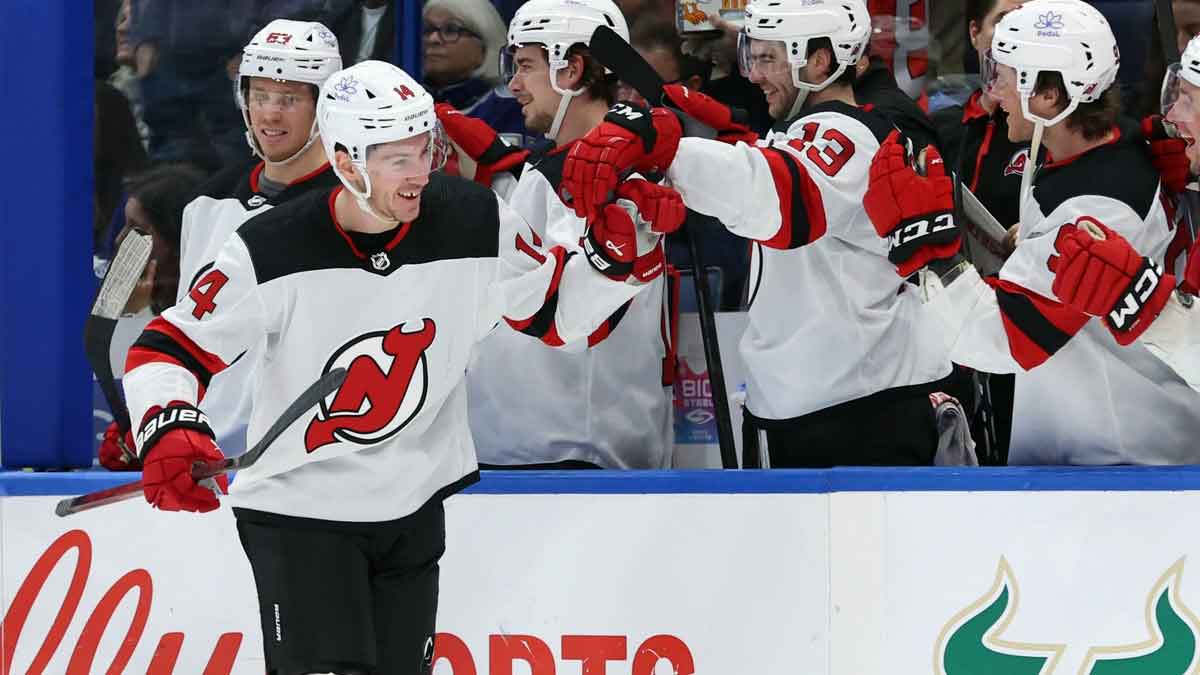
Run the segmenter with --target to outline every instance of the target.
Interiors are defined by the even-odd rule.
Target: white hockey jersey
[[[1060,227],[1093,217],[1128,239],[1139,252],[1161,262],[1175,233],[1160,201],[1158,175],[1141,147],[1116,129],[1114,141],[1068,160],[1047,163],[1037,174],[1031,196],[1021,205],[1021,240],[995,280],[983,281],[973,269],[961,276],[933,301],[947,319],[954,361],[988,372],[1017,373],[1009,464],[1126,464],[1196,463],[1200,458],[1200,395],[1141,342],[1122,348],[1102,324],[1055,301],[1051,288],[1054,276],[1048,266]]]
[[[240,167],[220,172],[202,186],[197,197],[185,207],[181,221],[180,277],[176,301],[181,302],[193,288],[201,275],[210,269],[223,245],[241,225],[254,216],[315,189],[328,190],[336,186],[339,182],[327,163],[314,172],[295,181],[281,192],[270,196],[260,190],[259,180],[265,166],[261,161],[248,172]],[[245,449],[245,428],[249,421],[253,372],[265,348],[264,342],[248,349],[245,355],[213,378],[206,393],[206,406],[219,444],[224,448]],[[135,425],[141,420],[132,420]]]
[[[749,323],[740,345],[747,375],[747,408],[758,418],[787,420],[893,388],[931,383],[949,375],[951,366],[943,340],[916,290],[899,278],[887,257],[888,244],[875,233],[862,205],[871,160],[892,127],[881,117],[836,100],[811,107],[799,118],[775,130],[755,146],[684,138],[666,176],[691,209],[716,217],[733,233],[756,241],[751,262]]]
[[[547,350],[526,334],[501,328],[482,340],[468,372],[470,418],[480,463],[499,465],[541,464],[577,460],[608,468],[669,468],[673,438],[671,389],[663,382],[668,348],[664,276],[660,276],[600,328],[600,333],[570,349]],[[577,252],[587,223],[565,207],[556,193],[569,144],[525,163],[516,179],[508,173],[498,176],[492,186],[531,226],[537,241]]]
[[[491,191],[467,181],[434,173],[423,193],[420,217],[382,236],[344,232],[333,217],[333,201],[340,190],[313,192],[251,219],[224,245],[213,267],[200,278],[193,294],[152,322],[130,353],[124,384],[132,415],[141,420],[149,408],[178,400],[201,405],[210,378],[265,336],[267,347],[252,384],[253,408],[247,435],[254,442],[303,389],[325,372],[343,365],[349,373],[339,390],[284,433],[254,466],[239,473],[229,495],[233,506],[263,512],[336,521],[384,521],[406,516],[431,498],[447,495],[477,479],[477,463],[468,425],[464,374],[472,348],[503,317],[514,327],[542,335],[555,334],[565,343],[585,339],[599,324],[637,293],[639,285],[615,282],[597,273],[584,258],[558,248],[535,251],[529,226]]]

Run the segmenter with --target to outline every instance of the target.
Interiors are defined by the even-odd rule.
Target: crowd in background
[[[125,228],[132,226],[155,235],[156,246],[179,249],[179,212],[204,179],[225,167],[249,165],[253,160],[233,91],[242,47],[252,35],[274,17],[319,21],[336,33],[345,67],[367,59],[396,60],[395,0],[96,0],[94,253],[100,273]],[[919,144],[938,145],[953,167],[966,151],[981,158],[988,150],[964,144],[978,90],[978,45],[998,14],[1021,3],[1017,0],[870,0],[874,29],[870,51],[859,64],[855,92],[858,101],[880,109]],[[506,40],[506,26],[521,0],[427,0],[422,13],[423,82],[436,99],[487,122],[510,144],[529,147],[548,141],[525,130],[519,106],[499,76],[498,55]],[[630,25],[631,42],[667,82],[681,82],[745,112],[751,129],[765,133],[771,123],[762,91],[738,73],[733,48],[734,23],[718,24],[723,30],[681,38],[676,23],[676,3],[663,0],[617,0]],[[1121,47],[1120,89],[1125,112],[1134,119],[1157,111],[1165,64],[1152,2],[1148,0],[1107,0],[1093,3],[1108,15]],[[749,257],[747,244],[716,223],[695,225],[707,265],[720,267],[719,308],[733,311],[743,306]],[[147,270],[139,306],[159,310],[175,296],[177,269]],[[1200,0],[1174,0],[1179,49],[1200,30]],[[977,180],[973,188],[997,215],[1010,213],[1017,206]],[[691,260],[681,241],[668,241],[668,259],[681,267]],[[999,408],[1011,394],[998,382]],[[619,96],[637,99],[636,91],[622,86]]]

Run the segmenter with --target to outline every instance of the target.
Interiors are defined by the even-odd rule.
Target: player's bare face
[[[1025,118],[1022,111],[1020,98],[1021,94],[1017,91],[1017,78],[1015,69],[1005,65],[998,65],[995,81],[988,89],[987,93],[998,102],[1000,107],[1007,113],[1008,133],[1009,141],[1018,143],[1032,139],[1034,124]]]
[[[768,105],[768,111],[771,117],[777,120],[783,120],[790,112],[799,90],[794,84],[791,65],[787,60],[786,46],[782,41],[764,40],[751,40],[749,46],[749,63],[747,67],[748,78],[764,92]]]
[[[283,161],[293,156],[308,142],[315,116],[315,102],[310,85],[294,82],[287,82],[255,77],[251,78],[246,98],[252,130],[255,138],[267,159],[274,162]]]
[[[429,181],[432,151],[429,133],[417,136],[371,147],[367,159],[367,171],[371,181],[372,193],[369,201],[373,209],[386,219],[402,222],[412,222],[420,212],[421,191]]]
[[[526,128],[533,132],[543,134],[549,132],[561,96],[551,86],[549,78],[549,65],[544,49],[537,45],[527,45],[517,49],[513,55],[515,71],[509,83],[509,88],[521,106],[521,110]]]

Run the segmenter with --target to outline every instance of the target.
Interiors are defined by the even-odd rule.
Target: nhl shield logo
[[[373,268],[378,271],[386,271],[390,266],[390,260],[386,252],[379,252],[371,254],[370,259]]]
[[[255,195],[247,200],[247,205],[252,208],[257,208],[261,206],[267,202],[267,198],[262,195]]]
[[[428,369],[426,353],[436,336],[436,324],[431,318],[424,318],[419,330],[411,331],[411,327],[403,323],[385,331],[372,332],[353,338],[336,351],[325,366],[324,373],[339,367],[347,368],[346,379],[330,401],[322,400],[318,414],[311,420],[305,433],[305,449],[311,453],[326,445],[341,442],[369,445],[383,441],[397,433],[416,417],[422,408],[428,393]]]

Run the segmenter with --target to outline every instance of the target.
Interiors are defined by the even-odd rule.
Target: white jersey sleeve
[[[485,333],[502,317],[513,329],[533,336],[552,346],[561,346],[586,339],[595,340],[595,333],[604,331],[616,312],[634,297],[645,284],[615,281],[597,272],[583,256],[561,243],[546,242],[529,223],[498,196],[500,229],[498,264],[494,286],[489,293],[479,326]]]
[[[856,221],[854,214],[861,211],[866,185],[862,180],[880,143],[877,130],[867,124],[879,124],[851,106],[843,106],[806,114],[783,131],[773,132],[754,146],[743,143],[729,145],[715,140],[682,138],[677,154],[667,172],[667,178],[691,209],[717,218],[733,233],[778,249],[792,249],[812,243],[830,231],[847,240],[874,234],[845,226]],[[864,242],[868,248],[876,248],[876,242]]]
[[[277,319],[267,307],[281,307],[281,302],[267,303],[257,282],[254,267],[244,242],[236,236],[229,239],[212,267],[197,282],[192,290],[176,304],[150,323],[129,352],[123,383],[132,420],[136,426],[153,406],[166,406],[173,401],[200,404],[211,378],[226,368],[273,329]]]

